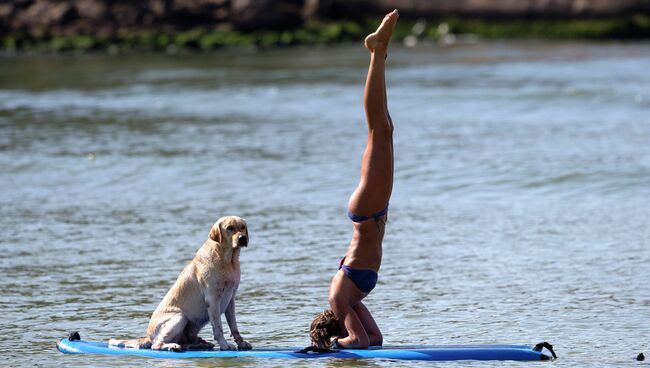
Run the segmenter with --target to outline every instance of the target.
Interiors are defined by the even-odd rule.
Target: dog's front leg
[[[233,338],[239,350],[248,350],[252,349],[252,345],[243,339],[238,330],[235,314],[235,296],[233,296],[225,311],[226,319]]]
[[[237,350],[237,347],[235,345],[228,343],[224,337],[223,328],[221,318],[221,312],[220,299],[213,296],[206,296],[206,302],[208,305],[208,313],[210,321],[212,327],[214,340],[219,344],[220,350]]]

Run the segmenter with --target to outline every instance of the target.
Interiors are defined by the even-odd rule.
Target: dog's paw
[[[244,340],[240,340],[242,341],[237,341],[237,346],[238,350],[250,350],[252,349],[252,345],[248,342]]]
[[[221,351],[230,350],[237,350],[237,347],[234,345],[230,343],[226,342],[225,345],[220,345],[219,347]]]
[[[208,342],[203,343],[205,344],[200,344],[207,350],[212,350],[214,348],[215,344]]]
[[[161,350],[165,350],[173,352],[179,352],[183,351],[183,349],[181,345],[176,343],[165,343],[167,344],[163,344]]]

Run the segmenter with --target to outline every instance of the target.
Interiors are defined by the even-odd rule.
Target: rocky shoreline
[[[484,37],[532,37],[610,39],[650,39],[650,2],[643,0],[557,0],[553,1],[541,0],[520,1],[514,0],[409,0],[129,0],[15,0],[0,3],[0,48],[6,50],[73,50],[126,49],[166,50],[183,48],[207,50],[227,46],[253,46],[270,47],[283,45],[332,43],[358,39],[373,28],[379,15],[393,8],[399,8],[403,18],[398,38],[416,37],[437,40],[449,33],[469,33]],[[441,23],[447,25],[447,33],[439,31]]]

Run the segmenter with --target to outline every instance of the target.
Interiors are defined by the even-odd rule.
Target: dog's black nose
[[[248,245],[248,239],[246,235],[240,234],[238,237],[238,246],[244,246],[244,247]]]

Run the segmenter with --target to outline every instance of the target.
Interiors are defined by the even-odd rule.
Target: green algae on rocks
[[[0,38],[0,48],[6,52],[21,51],[65,52],[72,51],[120,51],[124,50],[143,51],[163,51],[192,50],[205,51],[229,47],[250,47],[271,48],[298,45],[324,45],[358,41],[376,28],[378,22],[375,18],[365,20],[309,21],[299,28],[281,31],[257,30],[249,32],[198,28],[182,31],[166,31],[144,30],[122,31],[112,36],[84,34],[66,36],[46,33],[33,35],[22,32],[10,33]],[[650,16],[643,14],[607,18],[577,19],[498,19],[447,17],[435,19],[401,19],[394,33],[395,39],[399,41],[413,35],[435,41],[441,36],[439,26],[444,23],[446,32],[453,34],[472,34],[479,37],[494,39],[518,38],[607,40],[614,39],[650,39]]]

